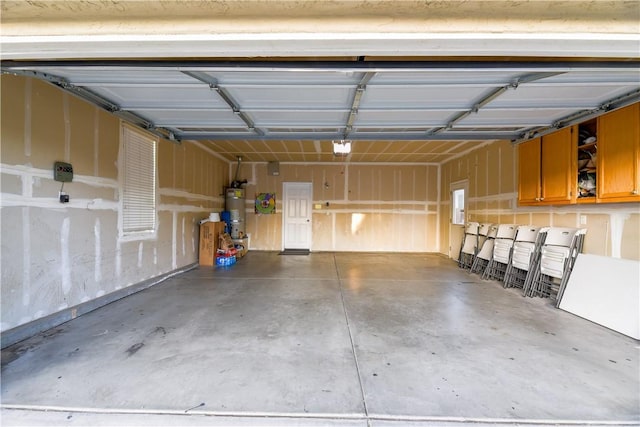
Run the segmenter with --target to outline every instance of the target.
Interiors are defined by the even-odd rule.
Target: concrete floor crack
[[[334,253],[333,257],[341,300],[343,311],[348,332],[355,366],[362,398],[363,407],[368,427],[371,427],[371,422],[368,411],[365,392],[362,378],[362,374],[359,365],[352,332],[344,296],[344,292],[336,257]]]

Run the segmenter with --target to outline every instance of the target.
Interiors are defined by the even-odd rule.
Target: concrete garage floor
[[[2,425],[85,425],[398,426],[514,424],[638,424],[640,420],[639,342],[552,307],[547,300],[523,298],[519,292],[459,270],[454,262],[438,255],[337,254],[319,253],[308,256],[282,256],[267,252],[253,252],[229,269],[197,268],[2,351]]]

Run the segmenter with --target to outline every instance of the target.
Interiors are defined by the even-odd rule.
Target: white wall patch
[[[138,255],[137,266],[138,268],[142,268],[143,255],[143,251],[144,247],[142,240],[138,245]]]
[[[71,288],[71,270],[69,250],[70,250],[70,217],[65,217],[62,224],[61,231],[61,258],[60,267],[62,279],[62,289],[64,294],[67,295]]]
[[[101,267],[101,261],[102,255],[101,250],[102,246],[101,241],[101,223],[99,218],[96,218],[94,224],[94,279],[97,284],[102,280]]]
[[[22,298],[23,304],[25,307],[29,306],[31,290],[31,256],[30,233],[30,207],[22,207],[22,226],[23,248],[23,271],[22,280],[23,278],[22,289],[23,293]]]

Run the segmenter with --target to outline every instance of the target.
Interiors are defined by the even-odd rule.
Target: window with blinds
[[[122,140],[120,161],[122,174],[121,179],[121,228],[123,236],[155,232],[156,226],[156,140],[127,126],[122,126]]]

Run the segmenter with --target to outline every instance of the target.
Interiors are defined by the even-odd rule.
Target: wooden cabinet
[[[548,135],[518,145],[519,167],[519,185],[518,200],[520,205],[567,204],[575,201],[576,156],[574,127],[570,127]]]
[[[518,199],[519,205],[557,205],[579,203],[599,203],[640,202],[640,102],[547,135],[525,142],[518,145],[519,166]]]
[[[597,195],[597,202],[619,202],[640,201],[640,102],[612,112],[598,118]]]
[[[541,181],[541,138],[537,138],[518,145],[519,171],[518,201],[520,205],[529,205],[536,204],[540,201]]]
[[[576,153],[575,131],[576,127],[572,126],[542,137],[541,150],[542,154],[541,161],[541,194],[540,201],[545,204],[568,204],[575,200],[575,187],[577,170],[576,165],[577,154]]]

